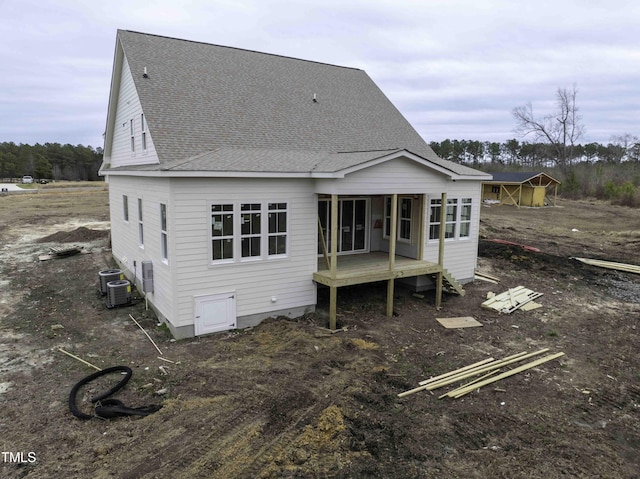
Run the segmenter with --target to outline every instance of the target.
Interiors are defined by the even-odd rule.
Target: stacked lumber
[[[635,273],[636,274],[640,274],[640,266],[629,264],[608,261],[585,258],[580,258],[576,257],[575,259],[583,263],[604,268],[612,269],[620,271]]]
[[[563,352],[551,354],[498,374],[504,367],[547,352],[549,348],[544,349],[530,353],[522,352],[497,360],[489,358],[478,362],[420,382],[418,387],[399,393],[397,397],[404,397],[423,390],[431,391],[475,376],[479,377],[440,396],[440,400],[445,397],[458,398],[484,386],[540,365],[563,356]]]
[[[534,303],[533,307],[525,305],[542,296],[542,293],[536,292],[519,285],[518,287],[509,289],[505,292],[488,299],[481,304],[482,308],[492,309],[500,312],[509,314],[518,309],[522,309],[526,310],[535,308],[540,306],[536,303]]]

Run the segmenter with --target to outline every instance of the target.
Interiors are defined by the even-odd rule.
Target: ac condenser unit
[[[124,276],[123,272],[119,269],[112,269],[108,270],[104,270],[99,272],[100,291],[102,295],[107,295],[107,283],[113,281],[119,280],[123,280]]]
[[[131,286],[130,282],[126,280],[118,280],[114,281],[107,282],[107,293],[106,306],[110,309],[119,306],[129,305],[132,303]]]

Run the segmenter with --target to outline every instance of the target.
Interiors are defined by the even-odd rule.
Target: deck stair
[[[443,279],[442,277],[443,284],[443,288],[448,292],[454,294],[458,294],[461,296],[465,296],[465,291],[461,283],[456,280],[447,269],[443,268]],[[432,274],[431,277],[437,282],[437,274]]]

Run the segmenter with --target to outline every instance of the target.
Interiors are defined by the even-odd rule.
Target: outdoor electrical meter
[[[154,291],[153,278],[153,264],[152,260],[142,260],[142,270],[143,290],[146,294]]]

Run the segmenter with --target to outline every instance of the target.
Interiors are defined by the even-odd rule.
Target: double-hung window
[[[134,134],[135,132],[134,123],[134,119],[131,119],[129,123],[130,129],[130,148],[132,153],[135,153],[135,138]]]
[[[126,222],[130,221],[129,220],[129,214],[128,197],[127,195],[123,195],[123,220]]]
[[[168,246],[167,223],[167,209],[166,204],[162,203],[160,205],[160,232],[161,252],[161,256],[164,263],[168,262]]]
[[[147,148],[146,125],[144,114],[143,112],[141,115],[141,138],[142,148],[143,152],[146,152]]]
[[[406,242],[411,242],[412,237],[411,233],[412,229],[413,201],[412,197],[399,197],[398,200],[397,229],[397,239]],[[384,230],[383,234],[386,239],[390,236],[391,226],[391,205],[392,201],[391,197],[385,197],[384,216]]]
[[[287,254],[287,203],[268,203],[268,255],[270,256]]]
[[[138,198],[138,211],[139,241],[139,245],[142,249],[144,246],[144,236],[143,213],[143,202],[141,198]]]
[[[470,236],[471,217],[472,207],[472,198],[462,198],[461,203],[460,220],[459,237],[461,238]]]
[[[472,208],[472,198],[454,198],[447,200],[445,215],[445,228],[444,235],[445,239],[457,239],[468,238],[470,235]],[[442,204],[441,199],[431,199],[429,210],[429,240],[435,240],[439,239],[442,214]]]
[[[212,260],[216,261],[233,260],[234,256],[234,211],[233,204],[213,204],[211,207],[211,230],[212,252]]]
[[[260,257],[261,253],[261,203],[247,203],[241,205],[241,209],[240,220],[241,224],[240,231],[241,253],[242,258],[256,257]]]

